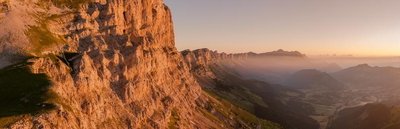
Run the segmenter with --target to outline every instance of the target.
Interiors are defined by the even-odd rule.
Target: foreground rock
[[[20,118],[14,120],[15,116],[9,116],[0,119],[10,123],[2,123],[5,127],[18,129],[29,128],[41,128],[48,129],[53,128],[66,129],[123,128],[127,129],[134,128],[217,128],[230,127],[226,125],[220,125],[206,117],[196,102],[200,100],[207,102],[207,96],[202,94],[200,87],[194,80],[180,54],[175,48],[173,27],[170,10],[164,4],[162,0],[118,0],[70,1],[26,1],[11,0],[4,3],[8,7],[6,11],[1,11],[1,44],[0,55],[10,55],[14,54],[32,56],[30,68],[32,72],[46,74],[51,82],[50,92],[55,93],[49,101],[56,105],[55,109],[40,114],[16,116]],[[77,55],[71,58],[65,59],[66,52]],[[12,19],[16,25],[9,29],[11,22]],[[15,58],[6,57],[12,62]]]

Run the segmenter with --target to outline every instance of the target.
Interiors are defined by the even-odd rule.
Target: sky
[[[279,49],[290,50],[296,50],[309,55],[333,55],[374,56],[400,56],[400,0],[165,0],[166,4],[171,8],[173,16],[176,35],[176,44],[179,50],[205,48],[231,53],[244,52],[262,52],[271,51]]]

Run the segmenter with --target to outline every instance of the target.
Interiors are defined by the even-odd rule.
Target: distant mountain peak
[[[302,57],[306,57],[306,55],[301,53],[297,51],[286,51],[282,49],[279,49],[275,51],[262,53],[249,52],[243,53],[230,53],[228,54],[223,52],[221,53],[217,51],[208,49],[209,48],[200,48],[202,49],[198,49],[192,50],[188,49],[181,51],[182,55],[186,56],[187,54],[192,53],[196,54],[197,55],[207,54],[212,55],[215,57],[218,57],[222,59],[227,58],[231,59],[234,58],[238,58],[240,59],[252,57]],[[200,54],[201,53],[203,54]]]
[[[306,55],[301,53],[298,51],[286,51],[282,49],[278,49],[278,50],[270,52],[261,53],[258,55],[265,56],[281,56],[296,57],[305,57]]]
[[[372,67],[368,64],[360,64],[354,67],[360,67],[368,68]]]
[[[368,64],[361,64],[351,67],[348,68],[343,70],[344,71],[366,71],[367,69],[367,71],[371,70],[375,68],[379,68],[378,67],[374,67]]]
[[[282,49],[278,49],[277,52],[286,52]]]

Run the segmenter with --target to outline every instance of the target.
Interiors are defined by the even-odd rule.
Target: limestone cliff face
[[[151,128],[180,128],[184,129],[201,128],[274,128],[279,126],[267,121],[259,119],[245,111],[226,102],[221,102],[210,95],[204,94],[191,72],[195,66],[210,64],[216,59],[220,60],[245,58],[248,54],[221,54],[207,50],[202,50],[185,54],[185,60],[175,47],[174,34],[170,10],[164,4],[162,0],[0,0],[0,69],[5,66],[24,61],[25,57],[32,57],[28,62],[30,71],[36,74],[45,74],[51,82],[47,103],[55,104],[54,108],[30,114],[19,114],[10,118],[4,118],[0,113],[0,128],[25,129],[35,128],[46,129],[101,129],[120,128],[124,129]],[[18,102],[27,103],[30,99],[22,98]],[[41,106],[40,102],[36,107]]]
[[[195,100],[201,95],[200,86],[194,80],[180,54],[174,46],[174,34],[170,10],[164,5],[162,0],[94,0],[90,2],[74,3],[57,3],[58,1],[49,1],[49,5],[40,5],[45,6],[44,11],[38,11],[49,15],[44,19],[53,18],[55,19],[36,22],[32,22],[32,25],[20,27],[24,30],[29,30],[36,26],[40,27],[45,24],[45,28],[39,28],[39,32],[50,32],[48,36],[43,39],[54,38],[45,48],[41,43],[38,48],[32,43],[36,40],[26,33],[14,32],[26,38],[26,45],[17,45],[18,50],[27,55],[34,55],[39,57],[32,60],[33,64],[31,69],[36,73],[46,73],[52,82],[51,90],[57,94],[56,109],[45,113],[32,116],[27,116],[8,127],[17,129],[24,128],[69,129],[122,128],[165,128],[169,126],[186,129],[199,127],[206,128],[214,125],[211,123],[201,123],[208,120],[202,118],[196,110]],[[75,57],[67,65],[60,60],[54,60],[46,56],[53,54],[61,54],[66,51],[75,53]],[[24,6],[35,6],[42,1],[29,0],[23,1],[11,0],[12,7],[8,8],[9,12]],[[17,19],[18,22],[24,22],[31,19]],[[11,14],[5,13],[4,18]],[[39,39],[39,44],[44,40]],[[39,37],[44,36],[39,33]],[[61,41],[57,42],[59,37]]]
[[[196,75],[203,76],[207,76],[212,77],[216,75],[213,75],[211,69],[210,70],[210,65],[223,63],[224,62],[228,62],[232,64],[234,64],[236,60],[243,60],[252,57],[252,53],[243,53],[233,54],[221,53],[204,48],[205,49],[199,49],[191,51],[192,50],[185,50],[181,52],[182,55],[186,63],[188,64],[190,71]]]
[[[297,51],[285,51],[281,49],[280,49],[276,51],[261,53],[247,52],[249,53],[232,53],[234,54],[221,53],[207,49],[208,48],[202,48],[204,49],[190,50],[185,50],[181,52],[182,55],[192,72],[194,72],[198,74],[204,74],[205,71],[207,71],[207,67],[212,64],[224,62],[235,63],[235,61],[242,61],[247,59],[256,58],[277,57],[294,57],[303,58],[306,56],[305,55]]]

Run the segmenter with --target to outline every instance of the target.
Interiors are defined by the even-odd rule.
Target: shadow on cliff
[[[33,74],[29,68],[30,63],[24,62],[0,69],[0,119],[6,117],[21,115],[26,114],[34,114],[54,108],[54,105],[45,102],[52,96],[47,93],[49,93],[50,81],[45,74]]]

